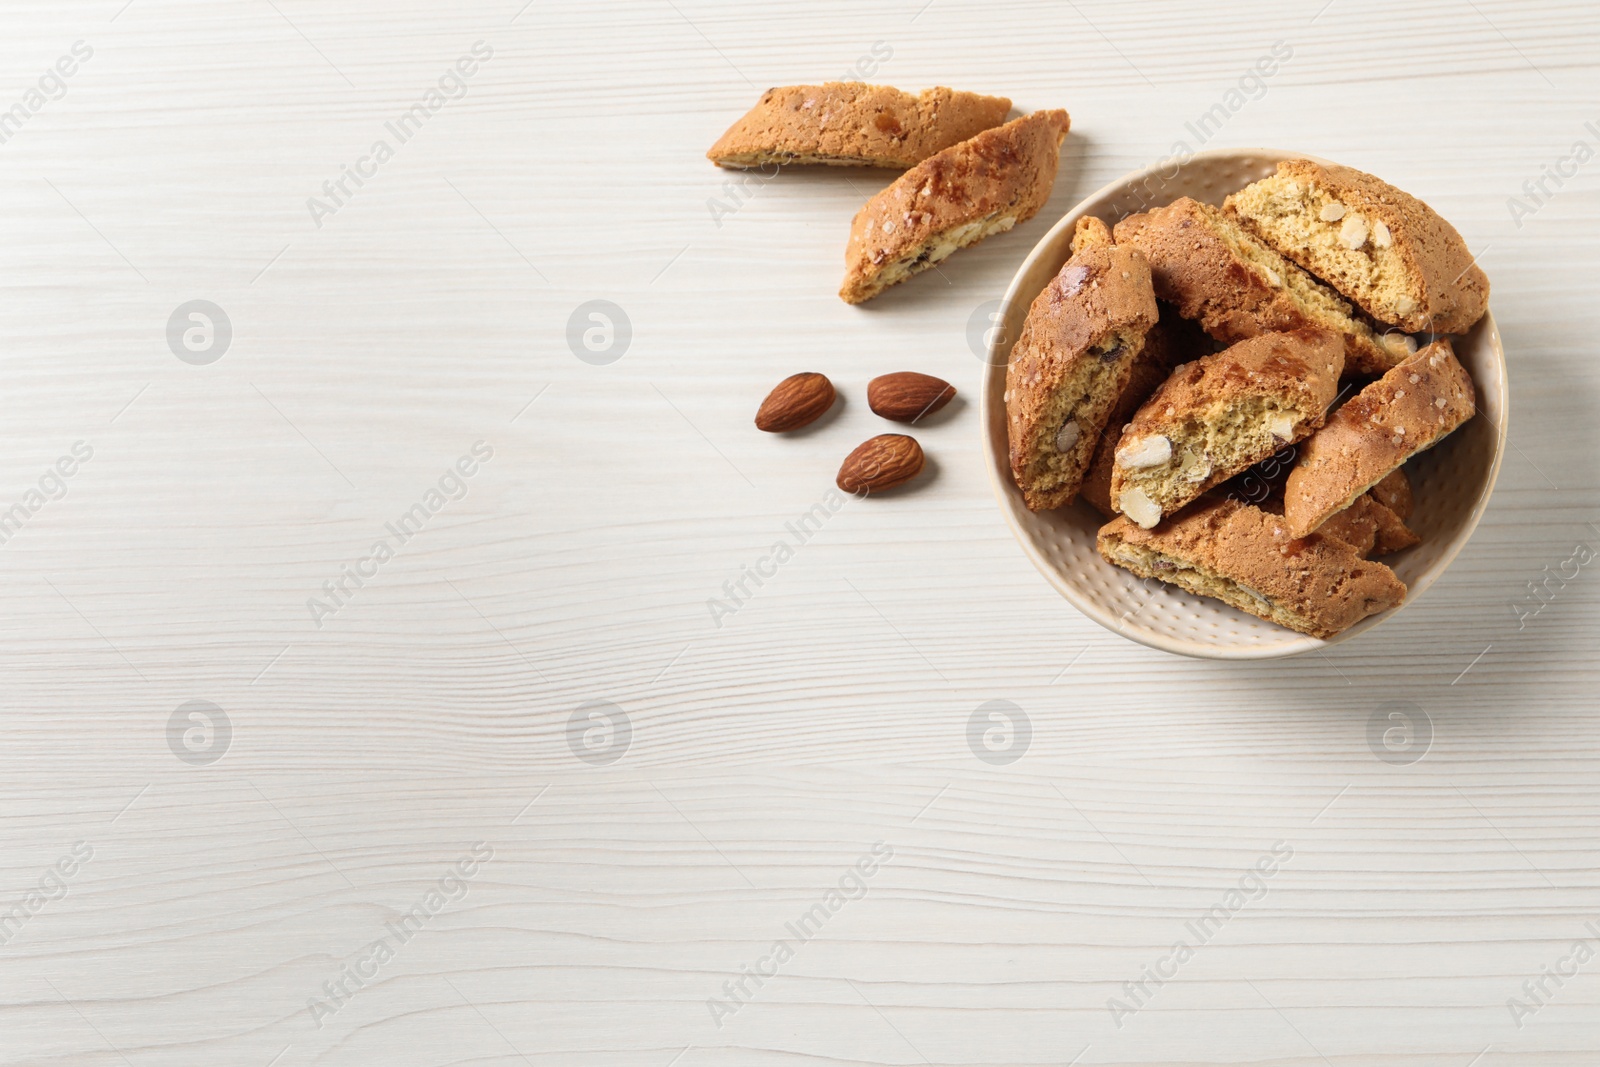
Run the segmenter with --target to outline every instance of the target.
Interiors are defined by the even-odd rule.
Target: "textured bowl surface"
[[[1135,172],[1103,188],[1076,206],[1038,243],[1014,277],[991,330],[982,397],[984,447],[991,479],[1009,525],[1040,572],[1075,606],[1108,629],[1153,648],[1203,658],[1246,659],[1290,656],[1353,638],[1402,610],[1405,605],[1369,618],[1327,642],[1296,633],[1214,601],[1153,580],[1143,580],[1100,559],[1094,542],[1103,518],[1083,501],[1049,513],[1028,512],[1010,476],[1003,397],[1006,362],[1032,301],[1067,260],[1073,228],[1080,217],[1092,214],[1112,225],[1125,215],[1165,204],[1185,195],[1214,204],[1244,185],[1272,173],[1280,160],[1313,157],[1266,148],[1201,152],[1182,165],[1170,162]],[[1384,560],[1409,588],[1406,604],[1414,603],[1441,574],[1471,536],[1490,498],[1504,448],[1508,401],[1504,354],[1492,314],[1486,314],[1468,335],[1452,339],[1456,353],[1476,384],[1479,414],[1431,450],[1413,459],[1406,468],[1415,489],[1415,511],[1409,524],[1424,538],[1421,544]]]

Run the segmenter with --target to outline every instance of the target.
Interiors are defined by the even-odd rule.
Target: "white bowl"
[[[1079,217],[1093,214],[1111,225],[1128,214],[1160,206],[1185,195],[1219,206],[1226,195],[1271,173],[1282,159],[1317,157],[1268,149],[1203,151],[1182,164],[1171,160],[1130,174],[1100,189],[1065,215],[1036,246],[1017,272],[1002,302],[989,347],[982,396],[983,442],[992,482],[1009,525],[1036,567],[1069,602],[1106,628],[1153,648],[1189,656],[1219,659],[1260,659],[1295,655],[1358,636],[1399,612],[1405,605],[1371,617],[1326,641],[1306,636],[1164,583],[1141,579],[1104,561],[1095,550],[1096,533],[1105,520],[1084,501],[1050,512],[1030,513],[1011,478],[1003,391],[1011,341],[1018,336],[1031,302],[1068,259],[1072,232]],[[1508,403],[1504,354],[1492,314],[1487,313],[1468,335],[1452,338],[1456,354],[1476,385],[1478,415],[1406,467],[1415,492],[1415,510],[1409,524],[1423,539],[1421,544],[1384,560],[1409,588],[1405,604],[1414,603],[1447,567],[1471,536],[1490,498],[1504,450]]]

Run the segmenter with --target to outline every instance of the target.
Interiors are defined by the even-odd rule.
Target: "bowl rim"
[[[993,331],[985,350],[985,366],[980,394],[980,430],[987,473],[1006,523],[1032,563],[1055,589],[1079,611],[1108,630],[1150,648],[1193,658],[1225,660],[1279,659],[1325,648],[1370,630],[1416,601],[1450,566],[1478,527],[1497,481],[1505,451],[1509,419],[1509,385],[1502,342],[1492,311],[1488,307],[1474,329],[1483,330],[1498,384],[1500,419],[1497,424],[1482,411],[1483,383],[1474,383],[1480,394],[1478,411],[1494,429],[1494,445],[1489,470],[1469,515],[1433,565],[1413,581],[1402,604],[1372,616],[1327,640],[1301,634],[1276,645],[1230,646],[1170,636],[1146,628],[1129,629],[1122,620],[1079,591],[1046,557],[1020,523],[1021,496],[1010,477],[1009,457],[995,454],[994,418],[1005,419],[1004,403],[996,403],[995,376],[1001,377],[1001,392],[1008,359],[1000,359],[1000,347],[1010,347],[1004,331]],[[1170,157],[1128,173],[1103,185],[1074,205],[1039,239],[1015,271],[1000,302],[996,321],[1005,322],[1036,262],[1055,252],[1080,218],[1098,212],[1131,186],[1169,170],[1174,165]],[[1270,148],[1244,147],[1210,149],[1189,154],[1179,166],[1186,167],[1202,160],[1256,158],[1268,163],[1301,158],[1331,166],[1333,162],[1310,154]],[[1030,305],[1037,293],[1028,293],[1026,299]]]

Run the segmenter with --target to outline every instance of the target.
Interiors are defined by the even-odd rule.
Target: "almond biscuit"
[[[1401,337],[1381,338],[1336,293],[1249,233],[1218,208],[1184,197],[1166,206],[1123,219],[1115,228],[1116,242],[1141,247],[1150,260],[1157,297],[1174,303],[1185,317],[1195,319],[1216,339],[1231,344],[1263,333],[1318,327],[1334,330],[1344,338],[1346,374],[1381,374],[1411,353]]]
[[[1475,414],[1475,392],[1469,375],[1456,359],[1449,341],[1442,339],[1426,347],[1381,377],[1331,414],[1325,425],[1308,439],[1285,485],[1285,520],[1293,536],[1306,536],[1413,456],[1431,447]]]
[[[1362,559],[1345,541],[1320,535],[1292,538],[1281,518],[1226,497],[1209,497],[1154,529],[1145,530],[1123,515],[1100,529],[1096,546],[1104,559],[1142,577],[1158,579],[1199,595],[1213,597],[1253,615],[1319,638],[1329,638],[1367,617],[1402,603],[1406,594],[1405,586],[1385,565]]]
[[[1005,122],[1011,100],[936,87],[915,95],[892,88],[851,82],[772,88],[714,144],[706,156],[720,166],[741,169],[777,164],[814,164],[905,169],[950,146]]]
[[[1490,284],[1459,233],[1425,202],[1369,174],[1344,166],[1326,165],[1303,159],[1279,162],[1277,173],[1228,196],[1223,207],[1257,237],[1328,284],[1375,319],[1411,332],[1463,333],[1479,320],[1487,307]]]
[[[1069,127],[1069,115],[1063,110],[1039,111],[979,134],[932,156],[908,170],[860,209],[854,218],[845,254],[847,271],[839,296],[848,303],[862,303],[889,287],[936,265],[954,252],[1033,217],[1048,199],[1058,167],[1060,147]]]
[[[1329,518],[1318,530],[1319,534],[1339,538],[1354,547],[1361,556],[1369,558],[1385,556],[1420,543],[1420,538],[1390,509],[1375,498],[1371,491],[1355,499],[1351,506]]]
[[[1262,334],[1179,367],[1139,409],[1121,435],[1114,456],[1111,490],[1112,505],[1140,526],[1150,528],[1204,492],[1306,437],[1323,424],[1326,410],[1336,396],[1344,357],[1342,338],[1330,330],[1304,329],[1289,333]]]
[[[1038,512],[1072,502],[1115,404],[1143,350],[1145,336],[1158,317],[1147,261],[1140,251],[1091,242],[1074,254],[1033,302],[1009,360],[1005,390],[1011,470],[1029,508]]]
[[[1388,508],[1402,521],[1409,520],[1413,512],[1414,503],[1412,487],[1403,468],[1396,468],[1377,482],[1369,491],[1374,498]]]
[[[1143,347],[1134,360],[1128,380],[1111,411],[1079,490],[1080,497],[1109,519],[1118,514],[1111,504],[1110,488],[1116,447],[1125,426],[1139,408],[1178,366],[1211,353],[1215,343],[1194,323],[1178,315],[1171,305],[1158,301],[1159,319],[1146,335]]]

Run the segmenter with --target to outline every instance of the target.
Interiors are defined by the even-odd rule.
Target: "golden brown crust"
[[[1122,516],[1101,528],[1096,544],[1104,559],[1143,577],[1154,577],[1201,595],[1213,596],[1252,614],[1319,638],[1328,638],[1371,615],[1400,604],[1407,589],[1386,566],[1362,559],[1345,541],[1319,535],[1292,539],[1281,518],[1224,497],[1204,498],[1182,514],[1148,531]]]
[[[1396,468],[1377,482],[1368,492],[1380,503],[1390,510],[1402,521],[1409,520],[1413,512],[1414,502],[1411,484],[1403,468]]]
[[[1074,227],[1074,233],[1070,243],[1070,253],[1074,255],[1086,248],[1093,246],[1110,247],[1114,242],[1110,228],[1099,218],[1092,216],[1083,216],[1078,219]]]
[[[1363,494],[1348,508],[1329,518],[1318,531],[1319,535],[1336,538],[1348,544],[1362,557],[1367,557],[1372,553],[1377,536],[1378,520],[1375,509],[1381,507],[1367,494]]]
[[[1344,166],[1326,165],[1303,159],[1279,162],[1277,173],[1229,196],[1224,207],[1258,237],[1335,288],[1377,320],[1414,332],[1462,333],[1471,328],[1487,309],[1490,286],[1460,234],[1426,203],[1372,175]]]
[[[1159,319],[1146,335],[1144,346],[1134,361],[1128,380],[1111,411],[1079,490],[1079,495],[1104,516],[1111,518],[1118,514],[1111,506],[1110,488],[1116,446],[1127,421],[1178,366],[1211,353],[1213,342],[1193,322],[1179,316],[1169,303],[1158,302]]]
[[[1402,349],[1391,349],[1331,290],[1256,238],[1213,206],[1183,197],[1164,207],[1122,219],[1115,228],[1115,241],[1140,247],[1149,257],[1157,296],[1176,305],[1183,316],[1195,319],[1216,339],[1231,344],[1264,333],[1315,327],[1330,328],[1344,337],[1346,374],[1383,373],[1407,353]]]
[[[1057,171],[1060,148],[1071,122],[1065,110],[1038,111],[975,136],[923,160],[870,200],[855,214],[845,255],[847,268],[840,295],[848,303],[859,303],[941,261],[955,251],[1033,217],[1048,199]]]
[[[1370,385],[1332,414],[1325,425],[1304,444],[1300,459],[1289,476],[1285,491],[1285,518],[1291,532],[1298,537],[1310,533],[1410,458],[1441,440],[1475,413],[1475,394],[1472,381],[1455,357],[1447,339],[1426,347]]]
[[[1008,363],[1005,395],[1012,474],[1030,510],[1047,510],[1072,501],[1115,403],[1142,351],[1144,336],[1158,318],[1148,264],[1139,250],[1092,243],[1072,256],[1032,304]]]
[[[1326,410],[1336,397],[1344,355],[1341,336],[1329,330],[1306,329],[1259,335],[1178,368],[1139,409],[1121,434],[1114,460],[1111,487],[1112,504],[1147,528],[1207,490],[1273,455],[1285,445],[1304,439],[1323,423]],[[1137,502],[1130,501],[1129,491],[1143,494]]]
[[[1379,500],[1370,491],[1364,497],[1371,501],[1370,512],[1375,522],[1374,542],[1370,554],[1375,557],[1385,556],[1413,546],[1421,542],[1421,537],[1409,528],[1401,517]]]
[[[1422,539],[1406,526],[1403,520],[1369,491],[1357,498],[1351,506],[1329,518],[1317,529],[1318,534],[1339,538],[1354,547],[1360,555],[1370,558],[1388,555],[1419,544]]]
[[[873,166],[904,169],[982,131],[1004,123],[1012,102],[1008,99],[936,87],[915,95],[891,87],[849,82],[767,89],[756,105],[729,128],[706,155],[717,165],[741,169],[772,164],[813,163],[840,166]]]

